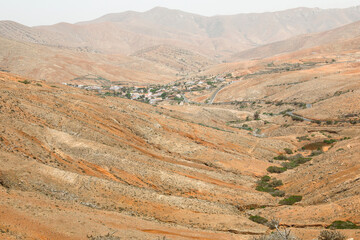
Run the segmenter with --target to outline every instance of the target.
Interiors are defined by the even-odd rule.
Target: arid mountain
[[[22,78],[0,72],[1,96],[0,186],[1,212],[7,216],[0,218],[0,236],[22,236],[29,238],[50,237],[54,239],[85,239],[87,235],[99,235],[118,231],[115,235],[147,239],[165,235],[178,239],[196,236],[213,239],[241,239],[242,235],[264,233],[266,228],[252,222],[239,212],[238,205],[263,204],[275,203],[270,195],[256,191],[253,186],[257,177],[264,174],[269,163],[264,160],[264,155],[271,155],[289,143],[277,140],[266,140],[259,143],[257,150],[253,149],[254,137],[233,130],[223,124],[223,131],[200,125],[201,121],[209,120],[199,118],[197,107],[185,116],[181,111],[171,111],[119,98],[101,98],[92,93],[60,85],[51,86],[42,81],[31,80],[29,84]],[[228,120],[236,118],[236,112],[229,111]],[[197,117],[196,122],[191,123],[185,119]],[[26,199],[26,205],[20,204]],[[239,237],[231,233],[237,232]],[[222,122],[227,120],[217,119]]]
[[[272,13],[206,17],[160,8],[143,13],[130,12],[119,14],[111,14],[89,22],[29,28],[12,22],[0,22],[0,239],[108,240],[131,239],[152,240],[157,239],[252,240],[256,237],[273,232],[271,219],[278,219],[280,230],[288,229],[302,240],[315,240],[322,230],[336,228],[335,224],[347,225],[348,229],[337,230],[348,238],[360,239],[360,22],[350,23],[360,19],[360,7],[339,10],[301,9]],[[108,88],[96,91],[66,86],[60,82],[103,85],[118,83],[168,83],[177,80],[174,84],[125,88],[120,91]],[[285,39],[303,33],[307,34],[241,53],[240,58],[262,58],[238,62],[215,64],[234,53],[251,47]],[[161,101],[153,105],[130,100],[135,94],[142,95],[142,101],[150,95]],[[348,23],[352,24],[328,31]]]
[[[312,108],[301,110],[301,113],[313,119],[332,120],[336,120],[343,119],[346,115],[357,114],[360,110],[359,98],[358,98],[360,86],[359,78],[360,56],[359,46],[360,42],[360,37],[356,37],[351,39],[335,41],[333,43],[297,51],[256,61],[225,64],[215,67],[202,74],[225,72],[230,73],[234,76],[244,76],[239,80],[235,81],[218,93],[216,101],[220,102],[237,101],[258,100],[274,102],[300,102],[308,104],[312,104]],[[328,32],[318,35],[338,36],[347,36],[349,32],[342,29],[335,30],[333,35]],[[346,27],[346,30],[351,29],[360,23],[356,23]]]
[[[51,26],[44,26],[31,28],[9,21],[0,21],[0,34],[2,46],[0,50],[0,67],[25,76],[60,82],[67,82],[72,79],[91,74],[99,76],[113,82],[119,81],[126,82],[161,83],[176,80],[180,77],[201,71],[232,55],[236,52],[304,33],[316,32],[340,26],[360,19],[360,6],[346,9],[328,10],[302,8],[273,13],[251,14],[242,14],[231,16],[204,17],[179,11],[160,8],[156,8],[144,13],[130,12],[115,14],[110,14],[92,21],[75,24],[62,23]],[[328,42],[334,40],[355,35],[358,31],[358,23],[321,34],[309,35],[280,43],[276,43],[238,56],[252,56],[254,51],[266,56],[281,52],[294,50]]]
[[[37,44],[50,45],[59,45],[61,41],[60,35],[59,37],[58,34],[53,34],[50,32],[38,29],[36,29],[11,21],[1,21],[0,24],[0,37],[2,37],[22,42],[37,43]]]
[[[305,240],[314,238],[320,230],[336,220],[347,220],[359,224],[359,187],[358,180],[359,163],[357,159],[360,150],[358,126],[350,124],[346,127],[299,123],[277,115],[271,117],[261,113],[261,120],[246,122],[250,126],[262,129],[266,137],[254,136],[244,129],[232,126],[243,121],[244,116],[251,116],[261,103],[255,104],[248,108],[230,109],[219,106],[171,106],[155,107],[133,101],[110,97],[102,98],[91,92],[59,85],[50,85],[43,81],[25,79],[8,73],[0,72],[1,95],[0,150],[0,211],[4,217],[0,218],[0,236],[4,239],[22,238],[81,239],[109,234],[126,239],[152,239],[165,236],[174,239],[245,239],[268,232],[268,227],[249,220],[250,216],[260,215],[268,219],[272,217],[281,218],[281,225],[291,226],[292,231]],[[278,204],[282,197],[273,197],[268,193],[255,190],[261,176],[268,174],[266,170],[270,165],[280,166],[281,162],[272,160],[286,148],[302,154],[311,154],[302,148],[310,143],[326,141],[330,135],[339,141],[319,156],[293,170],[280,174],[274,173],[269,176],[282,180],[284,184],[280,189],[287,195],[302,195],[304,200],[292,206]],[[346,235],[356,238],[360,236],[358,230],[343,230]],[[312,132],[308,140],[295,141],[299,136]],[[279,111],[287,106],[274,106],[272,110]],[[271,111],[271,106],[265,111]]]
[[[233,56],[233,58],[238,61],[241,60],[260,59],[286,53],[300,51],[298,50],[310,48],[317,46],[321,46],[325,45],[336,44],[340,47],[343,45],[339,41],[350,40],[360,36],[360,22],[356,22],[351,24],[338,28],[324,32],[305,35],[302,35],[282,41],[270,44],[252,49],[244,51]]]
[[[79,51],[72,49],[64,49],[29,43],[24,43],[6,39],[0,37],[0,68],[32,78],[43,79],[52,82],[64,82],[71,83],[71,80],[80,77],[91,74],[99,76],[110,82],[141,83],[164,83],[173,81],[177,78],[176,75],[181,69],[171,68],[164,65],[139,58],[120,55],[101,54]],[[92,81],[86,84],[92,85]]]
[[[161,45],[138,51],[132,55],[146,60],[166,66],[176,71],[181,73],[192,72],[196,72],[209,67],[210,66],[215,65],[215,62],[206,57],[187,50],[168,45]]]
[[[360,20],[360,6],[346,9],[332,9],[328,10],[301,8],[278,12],[251,14],[241,14],[230,16],[205,17],[180,11],[161,8],[156,8],[144,13],[129,12],[107,15],[93,21],[74,24],[61,23],[51,26],[45,26],[30,28],[7,22],[0,22],[1,36],[13,39],[51,45],[70,47],[79,47],[93,51],[108,53],[130,54],[151,47],[164,44],[172,45],[204,54],[212,58],[225,59],[237,52],[258,46],[290,38],[302,34],[325,31]],[[26,32],[26,38],[22,34]]]

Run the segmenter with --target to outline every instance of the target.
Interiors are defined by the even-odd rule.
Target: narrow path
[[[258,145],[260,140],[258,139],[256,139],[256,142],[253,147],[248,150],[248,153],[251,154],[253,153],[255,149]]]
[[[286,115],[301,119],[302,120],[308,122],[316,121],[313,119],[309,119],[299,115],[295,114],[292,112],[286,112]]]

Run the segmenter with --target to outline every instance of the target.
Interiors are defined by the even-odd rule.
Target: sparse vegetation
[[[121,238],[120,237],[112,236],[117,232],[115,232],[111,234],[109,233],[103,236],[94,236],[90,235],[90,237],[88,234],[87,238],[90,240],[121,240]]]
[[[283,197],[285,194],[285,192],[279,190],[276,188],[283,185],[282,181],[275,178],[273,179],[270,178],[272,177],[265,175],[267,176],[263,176],[257,183],[256,191],[266,192],[270,193],[272,196],[277,197]]]
[[[35,224],[40,221],[45,235],[55,230],[60,237],[73,234],[92,240],[117,240],[126,238],[166,240],[165,234],[172,238],[209,237],[214,239],[239,238],[262,240],[294,240],[298,238],[285,229],[290,228],[301,237],[322,240],[344,240],[345,236],[331,229],[356,229],[340,232],[357,235],[360,223],[356,217],[357,185],[357,154],[360,148],[357,128],[348,122],[359,123],[360,107],[351,100],[359,96],[357,46],[343,55],[339,47],[333,54],[330,47],[312,49],[274,58],[277,62],[269,64],[246,53],[247,62],[219,64],[223,59],[229,59],[241,46],[231,46],[232,37],[239,32],[231,28],[220,29],[225,22],[196,17],[206,28],[219,33],[217,49],[199,49],[203,58],[210,59],[206,65],[199,56],[189,62],[184,56],[167,50],[147,53],[147,48],[156,41],[144,45],[151,28],[139,37],[129,36],[136,41],[131,46],[131,56],[107,54],[111,51],[96,51],[104,46],[95,40],[86,45],[87,36],[80,42],[65,41],[66,46],[51,43],[53,37],[45,35],[45,48],[50,49],[49,66],[35,55],[31,56],[40,69],[32,69],[33,73],[52,79],[55,83],[2,73],[0,79],[3,87],[0,110],[3,117],[0,145],[2,157],[0,176],[1,199],[4,211],[18,213],[18,218],[32,216],[31,222],[8,219],[1,221],[0,235],[16,238],[37,238],[39,227]],[[180,49],[190,47],[183,40],[201,43],[207,35],[191,34],[184,38],[179,31],[171,32],[168,25],[168,35],[180,37],[178,41],[169,41],[170,45],[179,44]],[[76,227],[55,229],[56,223],[42,221],[46,218],[58,220],[65,219],[70,226],[87,226],[86,233],[77,232]],[[128,36],[115,36],[123,31],[115,28],[104,48],[108,49]],[[112,80],[90,75],[69,83],[70,75],[101,72]],[[317,99],[341,95],[347,88],[354,88],[354,92],[316,104]],[[328,66],[323,62],[333,56],[339,56],[339,64]],[[44,39],[25,29],[25,40]],[[281,72],[307,69],[307,64],[320,67],[309,71],[299,71],[282,75]],[[20,61],[21,66],[9,68],[27,71],[33,68]],[[220,39],[226,39],[233,52],[227,52]],[[246,80],[248,73],[270,74]],[[278,49],[262,48],[266,56]],[[66,25],[59,30],[73,32],[74,28]],[[283,223],[271,218],[271,214],[283,218]],[[50,61],[50,57],[63,50],[68,54],[58,53],[56,59]],[[95,24],[96,29],[90,31],[95,34],[102,26]],[[9,23],[10,29],[23,28]],[[265,36],[270,34],[274,24],[270,26]],[[318,118],[320,126],[310,122]],[[60,84],[62,75],[67,83]],[[84,222],[78,216],[79,212],[85,218]],[[8,228],[16,232],[7,235]],[[119,46],[116,51],[128,50]],[[313,80],[316,74],[320,77],[318,81]],[[76,47],[78,43],[89,48]],[[302,63],[311,60],[319,63]],[[136,22],[131,13],[130,21]],[[65,74],[58,74],[62,67]],[[160,47],[167,46],[162,40]],[[149,102],[152,106],[138,102]],[[80,89],[70,89],[71,85]],[[216,213],[224,215],[216,218]]]
[[[320,155],[324,153],[321,149],[313,151],[312,152],[310,156],[316,156]]]
[[[327,120],[326,123],[328,125],[332,125],[333,123],[333,121],[331,120]]]
[[[285,155],[281,154],[278,156],[273,158],[276,160],[287,160],[288,159]]]
[[[263,225],[267,223],[268,221],[267,219],[257,215],[253,216],[250,216],[249,219],[254,222],[261,224],[263,224]]]
[[[281,164],[284,168],[288,169],[292,169],[298,167],[298,166],[307,162],[311,160],[313,158],[304,158],[301,154],[297,154],[297,155],[287,158],[287,160],[290,160]]]
[[[309,141],[310,139],[307,134],[306,136],[302,136],[298,137],[297,136],[298,142],[305,141]]]
[[[293,114],[291,117],[293,121],[297,121],[302,122],[305,120],[302,118],[297,116],[293,116]]]
[[[21,83],[26,84],[30,84],[32,82],[28,80],[24,80],[22,81],[18,81]]]
[[[326,228],[331,229],[360,229],[360,226],[358,226],[355,224],[349,221],[334,221],[331,225]]]
[[[263,235],[258,237],[253,237],[252,240],[301,240],[295,236],[291,234],[291,231],[286,229],[282,230],[280,228],[279,220],[275,219],[273,219],[267,224],[269,228],[277,231],[271,232],[271,233],[267,235]]]
[[[300,202],[302,200],[302,196],[294,195],[291,196],[280,201],[279,204],[284,205],[292,205],[296,203],[296,202]]]
[[[285,154],[293,154],[293,151],[291,149],[287,148],[286,148],[283,150],[287,153]]]
[[[290,162],[285,162],[281,164],[284,168],[288,169],[292,169],[298,167],[299,165],[292,161]]]
[[[318,240],[345,240],[346,238],[346,236],[341,233],[337,231],[335,231],[323,230],[322,232],[321,230],[319,237],[318,235]]]
[[[246,124],[243,124],[241,128],[241,129],[245,130],[250,131],[252,132],[253,130],[251,127]]]
[[[271,173],[282,173],[286,171],[288,169],[284,167],[271,166],[267,168],[267,171]]]
[[[262,177],[261,180],[263,182],[269,182],[271,179],[271,177],[267,175],[266,175]]]
[[[287,233],[283,231],[279,232],[281,233],[277,232],[272,232],[271,234],[267,235],[265,235],[257,237],[253,237],[252,240],[302,240],[298,238],[297,237],[292,235],[286,236]]]
[[[257,110],[254,114],[254,120],[260,120],[260,114]]]

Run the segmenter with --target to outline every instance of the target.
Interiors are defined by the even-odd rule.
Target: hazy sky
[[[29,26],[54,24],[60,22],[66,22],[73,23],[81,21],[94,19],[108,13],[121,12],[129,10],[133,10],[142,12],[158,6],[181,10],[206,16],[256,12],[275,11],[299,7],[341,8],[343,8],[360,5],[360,0],[245,0],[150,0],[0,0],[0,20],[12,20]]]

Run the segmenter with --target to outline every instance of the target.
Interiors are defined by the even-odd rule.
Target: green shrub
[[[24,80],[22,81],[18,81],[21,83],[26,84],[30,84],[32,82],[28,80]]]
[[[291,116],[292,120],[295,121],[303,122],[305,120],[300,117],[296,116],[295,116]]]
[[[273,180],[270,182],[269,181],[269,186],[271,187],[275,187],[273,188],[278,187],[283,185],[283,184],[282,180],[275,179]]]
[[[324,143],[329,144],[331,144],[337,142],[337,140],[333,139],[329,139],[331,140],[324,140]]]
[[[314,152],[313,150],[310,156],[316,156],[320,155],[324,153],[322,150],[315,150]]]
[[[266,192],[271,192],[275,191],[275,189],[268,186],[257,186],[256,189],[257,191]]]
[[[298,137],[297,136],[298,142],[305,141],[309,141],[310,139],[307,134],[306,136],[302,136]]]
[[[285,192],[280,190],[276,190],[272,192],[269,193],[274,197],[284,197],[285,196]]]
[[[355,224],[349,221],[334,221],[331,225],[326,228],[335,229],[360,229],[360,226],[358,226]]]
[[[282,154],[276,157],[273,158],[276,160],[287,160],[287,157],[284,155]]]
[[[271,179],[271,177],[267,175],[265,177],[264,175],[261,179],[262,182],[269,182]]]
[[[284,205],[292,205],[297,202],[300,202],[302,200],[302,196],[293,195],[280,201],[279,204]]]
[[[284,151],[288,154],[293,154],[293,151],[291,149],[287,148],[285,148]]]
[[[307,162],[311,160],[313,158],[306,158],[304,157],[300,154],[298,154],[298,155],[290,157],[289,160],[292,161],[296,162],[300,164],[306,163]]]
[[[271,177],[267,176],[263,176],[257,183],[256,190],[258,191],[270,193],[271,195],[275,197],[279,196],[281,197],[285,195],[285,193],[284,192],[277,189],[275,188],[283,185],[282,181],[275,178],[271,180]]]
[[[257,215],[253,216],[250,216],[249,219],[254,222],[261,224],[265,224],[269,221],[267,219]]]
[[[243,124],[241,128],[242,129],[250,131],[253,131],[253,129],[246,124]]]
[[[254,120],[260,120],[260,113],[258,111],[254,113]]]
[[[267,168],[267,171],[271,173],[282,173],[286,171],[287,169],[284,167],[271,166]]]
[[[297,154],[297,155],[289,157],[288,159],[289,161],[281,164],[284,168],[288,169],[292,169],[298,167],[298,166],[307,162],[311,160],[313,158],[304,158],[301,154]]]
[[[298,167],[299,165],[299,164],[293,161],[289,161],[291,162],[285,162],[281,164],[284,168],[288,169],[292,169]]]

